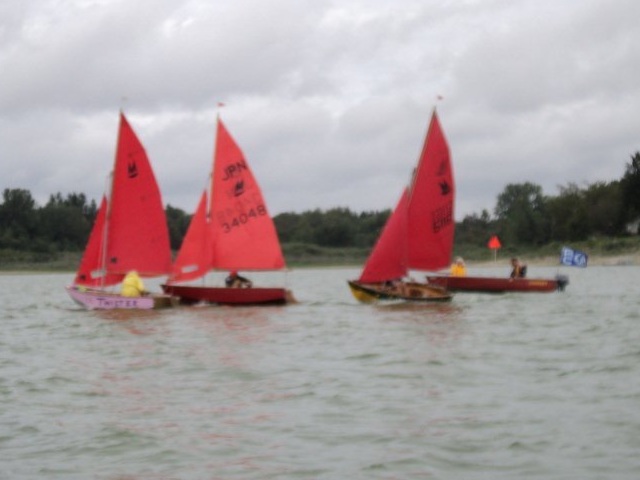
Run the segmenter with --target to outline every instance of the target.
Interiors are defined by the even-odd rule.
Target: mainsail
[[[213,263],[216,268],[223,269],[278,270],[286,266],[274,224],[269,214],[260,188],[242,152],[221,121],[218,121],[216,149],[212,180],[213,184],[211,206],[215,251]]]
[[[408,263],[409,268],[424,270],[437,270],[448,266],[451,260],[455,228],[454,210],[455,187],[449,147],[434,109],[410,192],[407,221]]]
[[[191,280],[204,276],[211,269],[231,270],[276,270],[285,268],[285,263],[275,226],[269,214],[260,188],[243,153],[229,133],[220,119],[218,119],[211,183],[202,195],[200,202],[173,268],[169,284]]]
[[[104,197],[102,202],[75,280],[76,285],[91,286],[107,286],[119,283],[128,271],[136,269],[141,276],[155,276],[167,274],[171,271],[171,257],[168,230],[160,193],[150,162],[142,145],[121,112],[117,147],[110,195]]]

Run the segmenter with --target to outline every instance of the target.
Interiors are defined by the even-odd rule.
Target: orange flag
[[[501,244],[499,238],[495,235],[490,238],[487,247],[493,250],[501,248]]]

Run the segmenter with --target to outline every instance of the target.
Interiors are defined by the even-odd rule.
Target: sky
[[[533,182],[547,195],[557,195],[560,187],[620,179],[632,155],[640,149],[640,3],[635,0],[230,0],[5,0],[0,3],[0,188],[27,188],[41,206],[53,193],[84,193],[91,199],[100,200],[113,164],[120,109],[124,111],[151,159],[165,203],[192,213],[211,169],[217,113],[242,149],[261,187],[271,214],[343,207],[359,212],[393,208],[416,163],[431,114],[436,107],[451,150],[457,187],[456,219],[494,209],[497,197],[509,183]]]

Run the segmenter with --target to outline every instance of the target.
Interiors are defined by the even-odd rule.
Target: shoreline
[[[608,266],[612,267],[625,266],[640,266],[640,253],[628,253],[630,254],[604,255],[597,255],[589,256],[588,266]],[[34,268],[32,264],[30,268],[20,269],[0,269],[0,276],[7,275],[49,274],[54,275],[65,274],[74,275],[76,270],[43,268],[42,269]],[[495,260],[465,260],[466,268],[503,268],[507,269],[511,268],[510,263],[510,257],[506,257]],[[561,267],[558,256],[538,257],[529,258],[525,256],[518,257],[530,267]],[[358,263],[350,264],[332,264],[328,263],[324,265],[319,264],[299,265],[287,268],[290,272],[296,269],[306,269],[361,268],[362,264]]]

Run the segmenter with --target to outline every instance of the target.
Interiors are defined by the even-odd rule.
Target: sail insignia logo
[[[235,183],[233,190],[233,197],[237,197],[241,195],[245,192],[244,184],[244,180],[240,180]]]
[[[444,181],[438,183],[441,191],[441,195],[444,196],[445,196],[451,193],[451,188],[448,182]]]
[[[130,179],[136,178],[138,176],[138,172],[137,165],[134,160],[133,162],[128,163],[127,170],[127,174]]]

